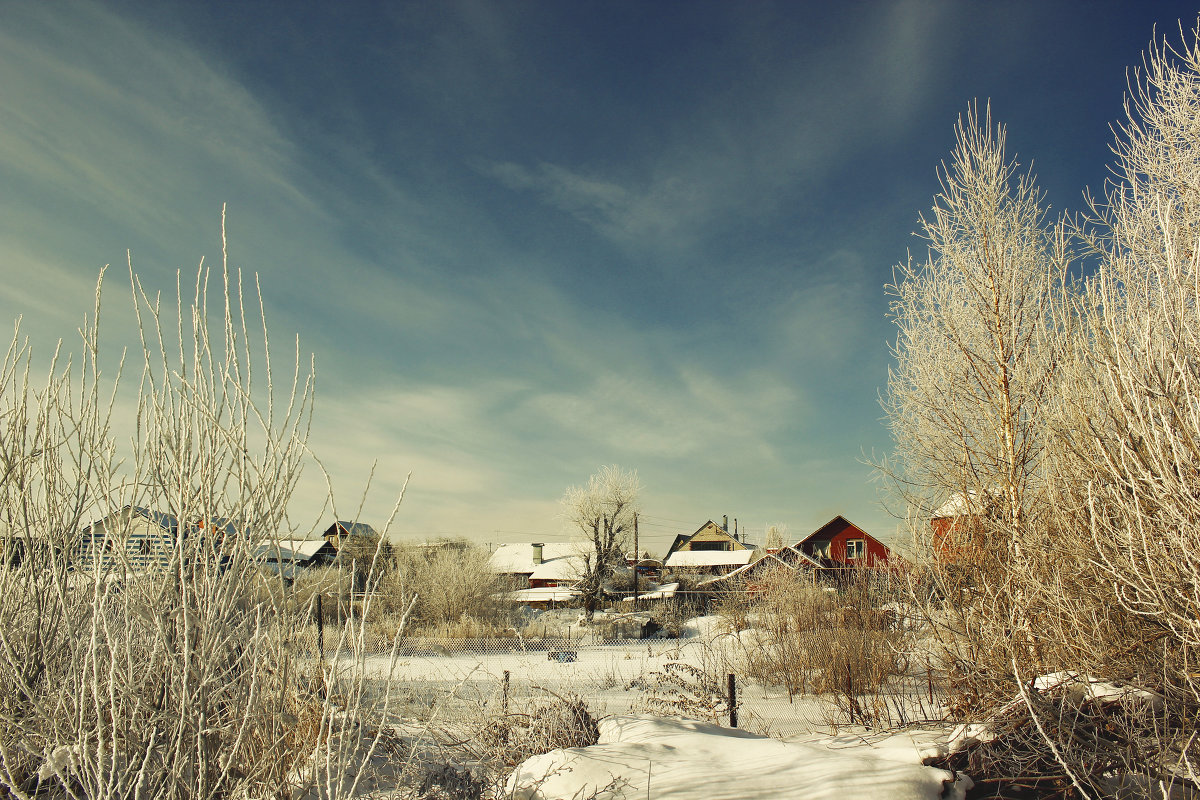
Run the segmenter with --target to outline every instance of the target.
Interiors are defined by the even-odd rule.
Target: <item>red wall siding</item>
[[[847,564],[871,566],[887,562],[890,556],[890,551],[883,545],[852,524],[848,522],[841,530],[831,537],[830,552],[831,559]],[[865,541],[865,558],[859,559],[846,559],[846,541],[860,538]]]

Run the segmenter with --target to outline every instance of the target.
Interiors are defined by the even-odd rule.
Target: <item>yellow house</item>
[[[726,527],[709,520],[690,536],[678,535],[664,559],[664,567],[675,570],[699,571],[714,574],[722,574],[753,562],[757,549],[756,545],[741,541],[736,534],[730,534]]]

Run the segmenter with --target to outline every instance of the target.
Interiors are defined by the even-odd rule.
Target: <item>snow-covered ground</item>
[[[703,617],[688,621],[683,638],[594,643],[589,639],[574,639],[562,661],[550,656],[560,650],[547,651],[542,643],[532,641],[528,648],[496,652],[456,650],[452,642],[432,647],[408,647],[393,664],[387,656],[369,656],[366,663],[368,672],[381,681],[389,675],[395,710],[404,715],[406,707],[415,715],[439,705],[443,710],[442,717],[453,716],[454,705],[473,715],[495,709],[506,699],[515,708],[528,698],[545,698],[548,693],[582,698],[595,718],[645,711],[647,699],[655,692],[656,677],[670,661],[691,665],[718,680],[723,693],[727,673],[738,675],[739,728],[780,737],[792,737],[828,731],[840,715],[829,697],[806,695],[789,696],[782,688],[758,684],[741,675],[738,637],[721,634],[717,617]]]
[[[963,797],[971,785],[969,778],[920,764],[927,750],[912,735],[900,734],[871,741],[860,737],[842,736],[799,742],[787,742],[692,720],[642,716],[619,716],[601,720],[599,744],[589,747],[558,750],[525,760],[510,776],[508,789],[514,800],[595,797],[599,800],[654,797],[658,800],[793,800],[876,798],[882,800],[932,800]]]

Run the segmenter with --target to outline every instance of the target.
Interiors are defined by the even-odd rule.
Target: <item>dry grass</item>
[[[835,591],[814,583],[811,577],[783,568],[768,574],[750,591],[728,595],[719,606],[728,629],[745,632],[739,638],[742,654],[738,672],[768,685],[784,687],[789,695],[819,694],[832,696],[850,720],[877,726],[891,719],[883,697],[892,680],[908,673],[913,634],[897,624],[890,613],[879,609],[880,600],[888,596],[887,588],[865,576]]]

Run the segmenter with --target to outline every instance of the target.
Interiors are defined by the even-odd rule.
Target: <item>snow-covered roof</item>
[[[823,565],[818,561],[802,551],[793,545],[790,545],[783,548],[775,555],[786,564],[793,562],[798,566],[803,566],[820,569]]]
[[[546,587],[544,588],[534,588],[517,590],[509,593],[508,598],[516,602],[568,602],[580,596],[580,591],[565,587]]]
[[[314,539],[312,540],[265,540],[258,545],[255,554],[256,558],[278,561],[294,561],[305,562],[312,559],[322,547],[329,546],[325,539]]]
[[[545,567],[544,574],[539,571],[538,578],[573,577],[575,574],[558,576],[551,574],[554,569],[562,569],[563,563],[551,568],[547,564],[562,559],[571,559],[580,555],[584,550],[585,545],[580,542],[553,542],[542,544],[542,565],[535,565],[533,561],[533,543],[502,543],[489,559],[489,565],[494,572],[502,574],[532,574],[540,567]]]
[[[979,500],[979,492],[975,490],[964,492],[957,492],[931,515],[931,519],[948,518],[984,513],[991,504],[995,502],[999,494],[997,490],[988,491],[985,498]]]
[[[750,563],[754,556],[755,551],[751,550],[719,551],[705,551],[676,551],[669,556],[663,564],[667,567],[705,567],[728,566],[741,566]]]
[[[663,585],[658,589],[654,591],[644,592],[638,594],[639,601],[640,600],[670,599],[674,597],[680,584],[676,582]],[[625,602],[632,603],[634,598],[631,594],[621,599],[621,602]]]
[[[738,568],[727,574],[701,581],[696,585],[701,586],[718,582],[731,581],[743,576],[751,570],[764,569],[769,568],[770,564],[765,562],[773,561],[777,567],[794,571],[797,568],[785,562],[773,554],[768,554],[761,559]]]
[[[574,580],[580,578],[584,567],[584,559],[581,554],[574,553],[570,555],[554,558],[534,567],[529,580]]]

